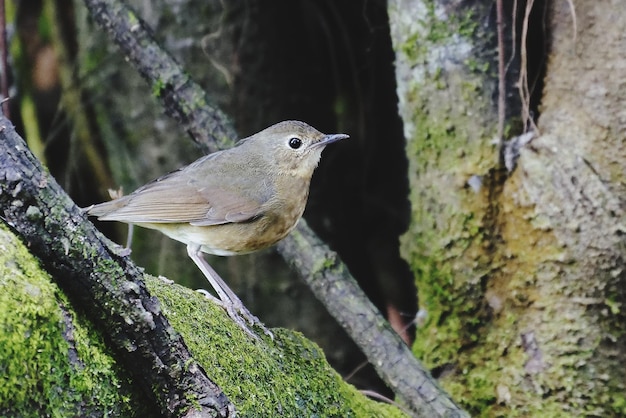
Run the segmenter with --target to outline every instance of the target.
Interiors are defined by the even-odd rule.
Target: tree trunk
[[[547,52],[537,45],[511,63],[525,63],[533,59],[545,62],[544,90],[533,93],[541,105],[533,140],[521,147],[518,159],[510,158],[519,142],[502,143],[502,156],[493,140],[498,130],[496,53],[484,54],[496,46],[497,27],[491,2],[451,7],[449,2],[398,0],[388,3],[396,59],[399,99],[408,145],[413,212],[410,230],[403,238],[403,250],[417,276],[422,321],[414,351],[439,377],[442,384],[472,413],[493,416],[617,416],[626,413],[624,390],[626,379],[624,339],[626,208],[625,82],[626,10],[608,1],[534,2],[540,19],[530,21],[528,34],[536,34],[545,25],[551,41]],[[508,109],[519,109],[521,100],[506,81]],[[521,3],[515,21],[522,25],[525,5]],[[508,119],[510,136],[522,132]],[[508,13],[505,28],[510,31],[513,16]],[[527,67],[511,70],[522,75]],[[506,43],[507,51],[521,51]]]

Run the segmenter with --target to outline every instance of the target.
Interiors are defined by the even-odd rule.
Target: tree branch
[[[410,409],[419,416],[430,417],[442,416],[449,417],[457,417],[468,416],[459,409],[428,372],[413,355],[410,350],[363,292],[337,255],[315,235],[302,219],[297,228],[285,239],[278,244],[279,251],[296,267],[316,296],[325,306],[331,314],[348,333],[374,366],[381,377]]]
[[[205,151],[213,152],[230,147],[234,144],[237,134],[227,116],[215,105],[198,84],[193,81],[182,69],[175,59],[156,42],[149,27],[136,15],[135,11],[119,0],[83,0],[94,20],[106,30],[112,39],[120,48],[134,67],[149,84],[153,93],[162,101],[166,114],[182,125],[189,133],[194,141]]]
[[[87,307],[87,314],[112,342],[132,375],[148,393],[165,416],[185,416],[190,413],[199,416],[234,416],[234,408],[216,384],[209,379],[203,369],[191,356],[181,337],[170,325],[160,310],[159,302],[148,293],[142,280],[143,272],[125,256],[116,253],[53,178],[41,166],[6,118],[0,116],[0,213],[3,220],[16,231],[76,306]]]

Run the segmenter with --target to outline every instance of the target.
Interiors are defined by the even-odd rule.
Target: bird
[[[206,155],[192,163],[148,183],[129,194],[113,200],[93,205],[84,209],[88,216],[94,216],[103,221],[116,221],[156,230],[186,245],[188,255],[202,272],[219,298],[215,298],[204,290],[205,296],[224,308],[229,316],[249,335],[258,338],[246,325],[259,326],[268,336],[273,334],[248,309],[203,257],[203,253],[226,256],[250,253],[269,247],[282,239],[292,231],[303,214],[307,202],[312,175],[320,160],[322,152],[327,145],[350,137],[345,134],[324,134],[304,122],[289,120],[278,123],[239,141],[231,148]]]

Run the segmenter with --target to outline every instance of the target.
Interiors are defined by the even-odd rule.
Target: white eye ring
[[[290,148],[295,149],[299,149],[302,145],[302,141],[300,138],[296,137],[292,137],[288,140],[288,144]]]

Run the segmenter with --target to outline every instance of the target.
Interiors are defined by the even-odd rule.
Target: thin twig
[[[385,396],[374,391],[368,390],[361,390],[360,392],[366,396],[370,398],[379,400],[388,404],[393,405],[407,414],[411,415],[411,412],[409,411],[400,404]]]
[[[507,73],[509,68],[515,59],[517,51],[516,38],[517,40],[517,0],[514,0],[512,8],[511,25],[511,49],[510,56],[505,68],[505,74]]]
[[[530,114],[530,92],[528,84],[528,73],[527,68],[528,64],[527,47],[526,43],[528,35],[528,30],[530,15],[535,0],[527,0],[524,18],[522,24],[522,28],[520,61],[520,73],[518,85],[522,107],[522,118],[524,125],[524,133],[530,130],[538,132],[538,129],[533,119]]]
[[[502,0],[496,0],[497,20],[498,57],[498,126],[497,135],[500,146],[502,145],[503,141],[505,119],[506,117],[506,91],[505,68],[505,57],[504,34],[504,21]]]
[[[3,115],[9,119],[10,119],[8,100],[9,96],[8,87],[8,59],[7,46],[6,15],[5,0],[0,0],[0,58],[1,64],[0,72],[1,70],[0,79],[0,94],[2,95],[1,108]]]
[[[533,79],[529,84],[528,88],[529,92],[535,92],[538,83],[544,75],[541,71],[536,71],[534,75]],[[548,33],[548,29],[546,26],[546,22],[548,10],[548,2],[544,2],[544,6],[541,20],[542,24],[542,32],[544,35]],[[547,56],[547,52],[544,45],[544,49],[541,52],[541,54],[535,54],[540,56],[541,61],[538,66],[542,68],[545,64],[545,61]]]

